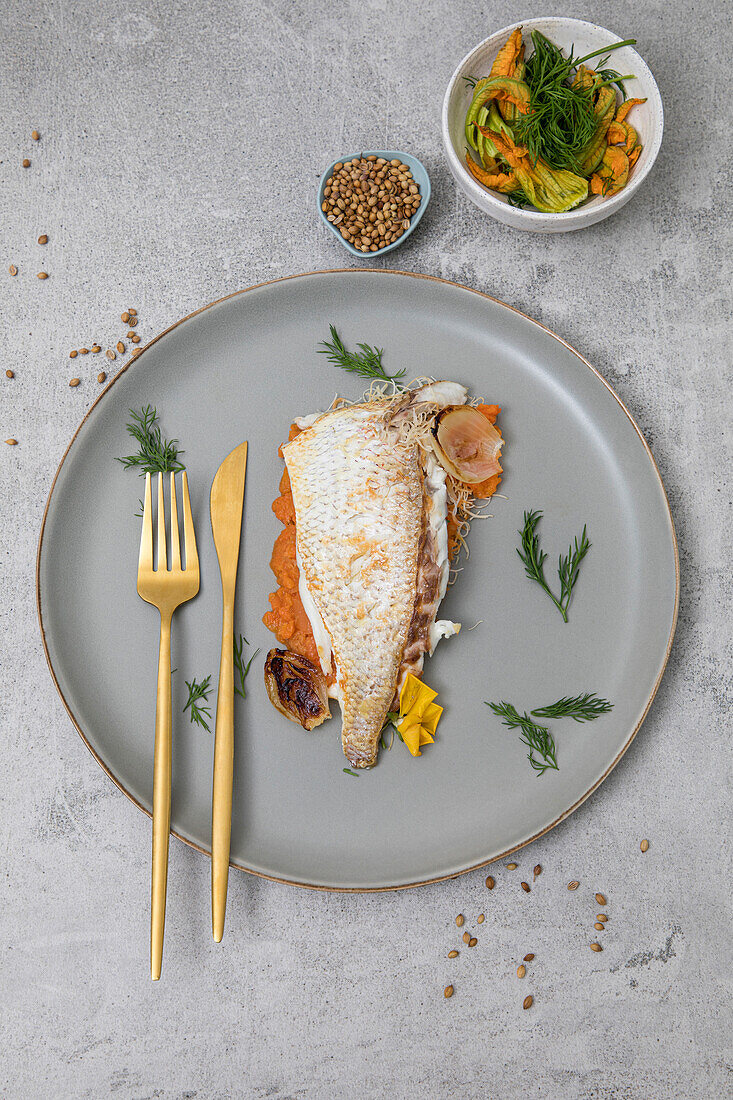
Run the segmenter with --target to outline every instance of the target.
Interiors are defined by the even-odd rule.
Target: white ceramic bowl
[[[647,102],[633,108],[629,121],[638,132],[643,149],[626,186],[612,197],[592,196],[579,207],[565,213],[547,214],[532,209],[511,207],[503,195],[489,191],[476,181],[465,166],[464,158],[466,149],[464,130],[465,116],[473,94],[463,78],[487,76],[498,51],[517,25],[521,25],[529,53],[531,31],[537,29],[567,53],[573,47],[576,58],[623,39],[603,28],[581,20],[548,17],[528,20],[505,27],[480,43],[460,62],[449,83],[442,108],[442,136],[451,171],[461,188],[476,206],[501,222],[519,229],[547,233],[580,229],[607,218],[630,200],[651,170],[661,145],[663,129],[663,107],[658,87],[647,65],[633,47],[626,46],[611,53],[608,66],[623,74],[633,74],[634,78],[626,84],[627,96],[637,98],[646,97]]]

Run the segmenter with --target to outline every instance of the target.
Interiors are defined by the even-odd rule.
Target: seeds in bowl
[[[422,197],[409,167],[396,158],[389,161],[384,158],[371,155],[335,164],[325,184],[321,209],[329,222],[337,228],[344,240],[363,253],[376,252],[399,239],[410,226],[411,219],[421,205]]]

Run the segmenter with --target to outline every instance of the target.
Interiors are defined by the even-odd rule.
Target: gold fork
[[[195,535],[190,504],[186,471],[182,473],[185,567],[181,567],[175,475],[170,472],[171,526],[171,569],[167,568],[165,513],[162,474],[158,474],[157,541],[157,568],[153,568],[153,532],[151,475],[146,473],[146,481],[138,572],[137,590],[142,599],[158,608],[161,619],[154,752],[151,910],[151,978],[158,981],[161,973],[165,915],[170,824],[172,737],[170,649],[172,614],[178,606],[194,597],[199,589],[200,577]]]

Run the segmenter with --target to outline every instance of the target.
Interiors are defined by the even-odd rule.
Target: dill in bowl
[[[545,213],[563,213],[583,203],[590,194],[609,196],[622,191],[642,150],[636,130],[626,120],[631,108],[645,100],[626,98],[625,81],[633,79],[605,66],[611,51],[635,43],[635,38],[615,43],[575,59],[572,48],[568,55],[536,29],[531,35],[533,52],[525,58],[526,43],[518,26],[498,52],[488,77],[473,82],[473,96],[465,119],[465,136],[478,161],[467,150],[466,165],[476,180],[489,189],[505,194],[510,205],[531,206]],[[585,64],[597,56],[599,68],[594,69]]]

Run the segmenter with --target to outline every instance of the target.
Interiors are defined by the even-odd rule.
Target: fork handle
[[[234,673],[233,594],[231,600],[224,599],[221,653],[216,717],[212,803],[212,931],[214,940],[219,943],[223,936],[225,918],[230,854],[233,786],[234,734]]]
[[[151,978],[156,981],[160,978],[162,962],[166,900],[171,801],[172,737],[171,690],[171,613],[161,613],[154,754],[152,855],[151,912]]]

